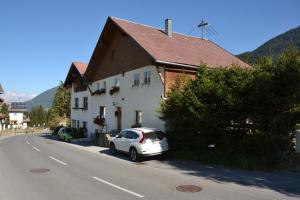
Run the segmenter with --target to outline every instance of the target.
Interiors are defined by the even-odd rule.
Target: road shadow
[[[65,142],[65,141],[60,140],[58,136],[57,135],[47,134],[42,134],[38,136],[40,137],[51,140],[58,142],[66,143]],[[69,143],[79,145],[85,147],[96,146],[94,141],[73,141]]]
[[[218,166],[202,165],[198,163],[185,161],[178,161],[171,158],[165,159],[158,160],[161,164],[168,165],[174,168],[182,171],[186,174],[206,178],[204,179],[210,180],[221,183],[235,183],[241,185],[253,187],[262,188],[273,190],[284,194],[290,196],[300,196],[300,171],[280,171],[270,172],[252,171],[233,169]]]
[[[100,150],[99,153],[102,154],[108,155],[116,158],[128,161],[134,163],[136,163],[136,162],[132,162],[130,159],[128,154],[119,152],[115,154],[112,154],[108,148],[106,149]],[[146,164],[146,162],[154,160],[161,161],[165,161],[165,159],[166,157],[162,155],[157,155],[159,156],[144,157],[140,158],[140,161],[138,162],[137,163],[140,164]]]

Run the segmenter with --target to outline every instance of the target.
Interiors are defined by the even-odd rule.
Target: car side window
[[[129,139],[133,139],[133,135],[131,131],[126,131],[126,133],[125,138]]]
[[[129,139],[137,139],[139,137],[138,134],[132,131],[127,131],[126,134],[126,138]]]
[[[126,132],[128,131],[122,131],[119,135],[123,137],[126,137]]]
[[[133,139],[137,139],[139,136],[137,133],[133,132],[132,131]]]

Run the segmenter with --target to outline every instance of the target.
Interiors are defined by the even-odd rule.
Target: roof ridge
[[[124,21],[138,25],[144,26],[150,28],[162,31],[164,32],[164,29],[149,25],[144,24],[129,20],[120,18],[119,17],[109,16],[109,19],[110,17],[113,21],[115,19]],[[193,36],[186,34],[174,31],[173,32],[173,33],[181,35],[188,37],[194,38],[197,39],[207,40],[210,41],[209,39],[199,37]]]

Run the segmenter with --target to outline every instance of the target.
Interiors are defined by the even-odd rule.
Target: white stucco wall
[[[82,122],[85,121],[87,122],[88,137],[94,137],[95,129],[101,130],[103,128],[93,123],[94,118],[98,116],[100,111],[100,106],[106,106],[106,126],[103,131],[109,131],[117,129],[117,118],[115,115],[115,111],[117,111],[117,107],[122,107],[122,129],[129,128],[135,124],[135,111],[142,111],[142,126],[160,128],[158,129],[164,130],[164,124],[158,117],[157,111],[161,102],[164,91],[164,85],[158,72],[156,66],[145,66],[145,67],[130,71],[123,74],[119,74],[105,79],[93,82],[90,86],[91,90],[94,91],[98,89],[98,82],[101,90],[104,81],[106,81],[106,93],[104,94],[91,96],[89,90],[75,93],[72,87],[71,98],[71,120],[80,120],[80,127],[82,127]],[[88,97],[88,110],[77,109],[73,109],[75,106],[75,98],[79,98],[79,108],[83,107],[83,97]],[[109,94],[110,89],[115,85],[115,78],[119,78],[120,91],[115,93],[112,95]],[[151,71],[151,81],[149,85],[143,85],[144,75],[144,71]],[[135,73],[140,73],[140,85],[133,87],[134,77]]]
[[[158,128],[164,130],[164,125],[162,121],[158,118],[158,113],[156,112],[159,107],[164,91],[164,86],[155,66],[145,66],[145,67],[130,71],[123,74],[121,74],[107,78],[106,79],[93,82],[92,86],[93,90],[97,89],[97,83],[100,83],[100,89],[104,81],[106,81],[106,93],[101,95],[96,95],[92,97],[92,113],[91,122],[94,126],[93,130],[96,129],[100,129],[101,128],[93,123],[92,119],[99,115],[100,106],[106,106],[106,115],[107,131],[117,129],[117,118],[115,115],[118,106],[122,108],[122,129],[129,128],[135,124],[135,111],[142,111],[142,126],[149,127],[153,127]],[[119,79],[120,87],[120,91],[112,95],[109,94],[109,90],[114,86],[116,77],[120,78]],[[151,80],[150,85],[143,85],[144,75],[144,71],[151,71]],[[133,87],[134,74],[140,73],[140,85],[137,87]]]
[[[73,88],[72,86],[71,99],[71,122],[72,124],[72,120],[79,120],[79,127],[82,127],[83,125],[83,121],[86,121],[87,123],[87,132],[89,138],[94,131],[93,128],[93,123],[90,118],[91,114],[90,114],[92,106],[91,97],[89,90],[78,92],[74,92]],[[79,109],[74,109],[75,105],[75,98],[78,98],[79,100],[79,108],[82,108],[83,106],[83,97],[88,97],[88,108],[87,110]]]
[[[21,128],[26,129],[27,127],[27,123],[25,122],[23,122],[24,117],[24,113],[22,112],[10,112],[9,115],[9,120],[12,121],[16,121],[16,124],[13,124],[12,127],[15,128]]]
[[[10,111],[9,116],[10,121],[17,121],[17,124],[22,124],[23,122],[23,113],[21,112],[11,112]]]

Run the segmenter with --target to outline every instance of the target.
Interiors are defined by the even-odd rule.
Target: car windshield
[[[144,134],[146,139],[150,139],[155,140],[159,139],[162,140],[165,136],[165,134],[161,131],[153,131],[145,133]]]
[[[66,128],[65,131],[65,133],[70,134],[74,133],[73,132],[73,129],[70,128]]]

